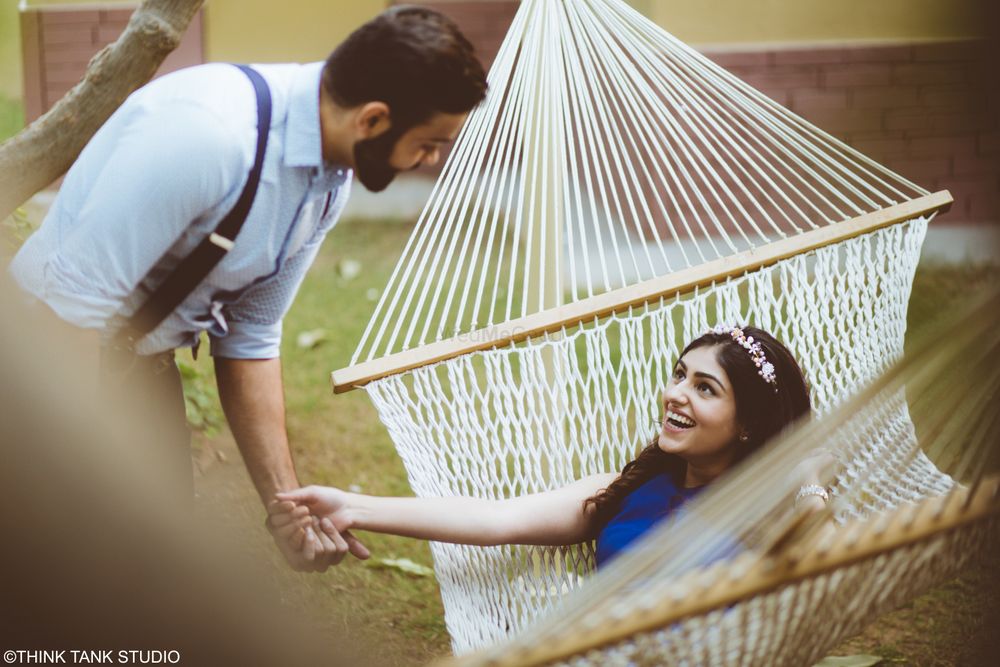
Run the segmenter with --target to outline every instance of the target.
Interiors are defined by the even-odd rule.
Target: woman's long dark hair
[[[794,357],[782,343],[763,330],[750,326],[742,327],[744,334],[760,344],[768,361],[774,366],[777,390],[762,378],[748,351],[737,343],[729,333],[707,333],[689,343],[681,353],[679,359],[695,348],[715,346],[717,360],[727,375],[734,391],[736,419],[749,439],[737,443],[737,462],[748,456],[799,418],[810,412],[810,400],[804,376]],[[584,502],[584,507],[593,506],[598,525],[606,524],[616,513],[627,495],[658,474],[668,473],[678,485],[683,483],[687,464],[679,455],[665,452],[659,448],[657,435],[651,444],[644,448],[636,458],[627,464],[612,484]]]

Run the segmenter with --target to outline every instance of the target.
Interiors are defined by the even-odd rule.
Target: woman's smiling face
[[[663,422],[657,444],[662,451],[679,455],[690,464],[727,467],[734,460],[740,428],[736,418],[736,400],[731,382],[716,358],[716,346],[706,346],[692,349],[677,362],[671,379],[663,393]]]

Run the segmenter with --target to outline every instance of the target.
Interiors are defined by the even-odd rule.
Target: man
[[[324,237],[345,205],[353,175],[369,190],[383,190],[398,172],[436,163],[441,147],[455,138],[468,112],[485,97],[485,75],[468,42],[449,19],[428,9],[402,6],[388,10],[357,30],[321,64],[255,66],[269,89],[271,116],[257,190],[251,207],[232,242],[213,233],[237,205],[256,160],[258,103],[250,75],[229,64],[210,64],[167,75],[134,93],[95,135],[68,173],[46,220],[13,260],[9,269],[22,288],[72,326],[100,332],[104,384],[111,398],[148,417],[149,428],[134,438],[164,443],[183,454],[183,472],[190,484],[189,438],[174,349],[197,346],[201,331],[208,331],[224,410],[261,500],[268,504],[276,492],[299,487],[287,441],[279,349],[282,320]],[[123,346],[119,343],[138,310],[195,248],[210,241],[229,250],[154,328]],[[280,549],[295,569],[322,570],[342,559],[346,551],[365,557],[365,548],[352,538],[309,526],[304,530],[271,530]]]

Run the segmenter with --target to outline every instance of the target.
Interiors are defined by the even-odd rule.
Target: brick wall
[[[1000,223],[1000,75],[990,68],[984,42],[958,41],[915,44],[704,50],[708,57],[798,114],[882,164],[931,191],[949,189],[956,199],[952,209],[939,220],[952,223]],[[421,2],[451,16],[476,46],[487,66],[493,59],[519,4],[508,0],[455,1],[427,0]]]
[[[996,73],[989,71],[983,42],[958,41],[937,43],[855,47],[833,47],[705,52],[710,58],[788,108],[877,161],[929,190],[950,189],[956,202],[941,222],[1000,222],[1000,87]]]
[[[47,110],[82,78],[90,60],[100,49],[116,40],[126,26],[133,8],[109,9],[38,8],[22,10],[21,15],[21,28],[25,75],[25,104],[27,120],[32,121]],[[204,61],[202,37],[202,15],[200,11],[193,19],[180,45],[166,58],[156,76]]]

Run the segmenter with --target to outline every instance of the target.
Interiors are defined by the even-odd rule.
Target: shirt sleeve
[[[156,262],[173,246],[193,221],[226,199],[241,183],[246,171],[244,150],[234,132],[215,113],[186,101],[158,105],[155,112],[137,113],[135,118],[121,129],[113,148],[95,176],[69,231],[65,233],[45,270],[44,284],[45,300],[56,313],[87,327],[101,327],[113,316]]]

